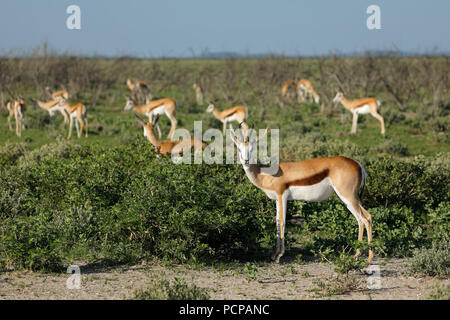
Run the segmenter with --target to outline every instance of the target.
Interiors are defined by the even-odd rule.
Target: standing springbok
[[[130,97],[127,97],[127,102],[124,109],[126,111],[133,109],[135,111],[141,114],[148,116],[150,123],[153,123],[153,117],[157,115],[164,114],[170,119],[171,123],[171,128],[167,138],[172,139],[173,135],[177,126],[177,121],[174,115],[177,105],[176,100],[169,98],[165,98],[151,101],[146,104],[142,105],[136,105]],[[156,127],[158,131],[159,136],[161,139],[161,131],[157,122]]]
[[[61,90],[53,92],[50,92],[50,88],[47,86],[45,89],[46,92],[49,97],[53,100],[59,98],[67,100],[69,99],[69,94],[67,90]]]
[[[206,112],[211,113],[219,120],[223,123],[223,133],[225,136],[226,124],[229,122],[236,121],[239,123],[241,123],[246,120],[246,119],[248,115],[248,111],[247,107],[243,106],[235,106],[224,110],[220,112],[218,110],[214,104],[210,103],[206,110]]]
[[[22,129],[25,129],[24,120],[24,115],[25,109],[24,100],[21,98],[17,98],[19,99],[9,101],[6,106],[9,113],[8,120],[9,130],[13,130],[11,122],[11,118],[14,116],[15,120],[16,130],[16,134],[18,137],[22,137],[21,136]]]
[[[325,158],[319,158],[298,162],[280,162],[277,174],[271,175],[263,172],[262,168],[258,165],[253,156],[253,151],[258,141],[267,133],[267,129],[257,138],[250,141],[248,136],[244,135],[244,142],[240,141],[231,128],[230,134],[238,150],[238,158],[241,163],[248,178],[254,185],[264,191],[270,199],[276,200],[277,241],[276,249],[271,259],[278,263],[285,250],[284,240],[287,206],[287,200],[298,200],[316,202],[325,200],[335,192],[344,203],[356,219],[359,227],[358,241],[362,241],[365,226],[369,246],[368,261],[372,261],[373,255],[370,245],[372,238],[372,224],[371,215],[360,205],[358,191],[365,182],[366,178],[366,171],[359,162],[342,156]],[[359,256],[360,252],[358,248],[355,258]]]
[[[153,131],[154,126],[158,123],[159,117],[157,114],[152,124],[149,122],[147,123],[136,114],[134,114],[137,120],[143,127],[144,131],[144,135],[154,147],[156,153],[161,156],[170,155],[182,155],[184,149],[188,148],[192,149],[196,152],[207,146],[206,142],[201,141],[192,137],[190,140],[174,141],[158,141]]]
[[[36,100],[35,109],[37,105],[38,106],[43,109],[49,112],[50,119],[51,118],[53,118],[54,114],[58,111],[63,115],[64,119],[64,123],[65,125],[69,121],[68,116],[63,105],[61,104],[62,100],[60,96],[58,96],[55,100],[51,100],[46,102],[43,102],[39,100]]]
[[[71,106],[68,102],[62,99],[59,105],[64,108],[65,112],[69,115],[70,121],[68,139],[70,139],[72,130],[73,122],[76,119],[75,123],[77,131],[78,138],[82,136],[83,126],[85,129],[85,137],[88,138],[88,130],[87,111],[86,106],[81,102]]]
[[[334,103],[339,102],[348,110],[352,112],[353,116],[352,126],[351,130],[351,134],[356,134],[358,118],[358,114],[367,114],[369,113],[380,122],[381,126],[381,134],[384,135],[385,133],[385,126],[383,117],[378,113],[380,109],[381,102],[375,98],[368,98],[356,99],[351,101],[346,98],[342,92],[338,92],[333,100]]]
[[[296,90],[298,98],[298,102],[300,103],[306,100],[304,99],[313,99],[316,104],[319,104],[320,98],[316,91],[315,91],[311,81],[310,81],[306,79],[301,79],[297,82],[296,86]]]
[[[196,97],[196,101],[198,105],[203,105],[203,91],[201,87],[197,84],[195,83],[193,84],[193,88],[195,91]]]

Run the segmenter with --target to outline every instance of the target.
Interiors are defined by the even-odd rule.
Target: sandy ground
[[[335,275],[333,265],[326,263],[310,263],[306,264],[286,263],[275,264],[269,263],[249,268],[243,265],[224,270],[209,268],[193,269],[182,265],[169,267],[155,263],[143,265],[109,268],[80,265],[81,281],[79,289],[68,289],[66,284],[71,274],[49,274],[21,271],[17,271],[0,273],[0,299],[131,299],[137,289],[146,289],[152,278],[164,278],[172,281],[176,278],[181,278],[202,288],[206,288],[211,299],[225,300],[234,299],[287,299],[291,300],[306,299],[425,299],[428,292],[432,290],[435,284],[448,284],[450,280],[411,277],[404,273],[405,261],[398,259],[379,259],[372,263],[379,266],[380,276],[374,280],[373,276],[359,272],[353,273],[360,282],[359,288],[354,291],[340,295],[320,296],[311,289],[318,288],[317,282]],[[378,289],[368,289],[367,285],[378,285]]]

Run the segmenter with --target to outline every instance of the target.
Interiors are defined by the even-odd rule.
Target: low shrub
[[[131,299],[138,300],[208,300],[209,296],[206,289],[200,288],[194,284],[188,285],[184,279],[180,278],[175,278],[172,283],[165,279],[156,279],[151,282],[146,289],[143,289],[136,291]]]
[[[175,165],[170,158],[158,159],[143,137],[133,137],[127,145],[109,148],[99,145],[81,146],[61,140],[30,152],[24,144],[4,147],[2,155],[5,160],[0,179],[0,266],[7,268],[25,268],[45,270],[56,270],[73,259],[92,259],[112,263],[132,263],[155,256],[175,262],[241,259],[246,260],[262,256],[264,248],[275,245],[275,203],[249,182],[240,165]],[[405,160],[384,157],[368,161],[365,166],[369,175],[362,204],[373,216],[373,245],[377,254],[407,256],[415,249],[428,244],[434,239],[448,239],[449,160],[447,154],[441,154],[431,160],[423,157]],[[307,235],[307,252],[338,252],[346,247],[354,248],[364,246],[357,243],[358,224],[343,203],[335,196],[329,200],[317,203],[290,202],[290,215],[296,212],[306,217],[306,222],[298,227],[298,231]],[[339,146],[327,147],[320,134],[311,131],[306,138],[312,143],[306,153],[313,152],[313,143],[326,154]]]
[[[448,278],[450,274],[450,245],[448,241],[442,241],[440,242],[434,242],[431,248],[423,248],[415,250],[413,257],[410,260],[408,270],[411,274],[434,276],[442,278]]]

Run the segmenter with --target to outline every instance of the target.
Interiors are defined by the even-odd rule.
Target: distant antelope
[[[85,129],[85,137],[88,138],[88,130],[87,111],[86,106],[81,102],[71,106],[67,101],[61,99],[60,104],[65,110],[69,116],[70,120],[68,139],[71,137],[72,128],[74,119],[76,119],[75,123],[77,131],[78,138],[82,136],[83,126]]]
[[[131,93],[131,94],[135,94],[142,98],[143,95],[143,101],[146,103],[150,102],[153,98],[148,87],[147,83],[143,81],[137,81],[134,83],[129,79],[127,79],[126,83]]]
[[[153,131],[154,127],[157,123],[159,119],[159,115],[155,116],[153,123],[149,122],[147,123],[136,114],[135,115],[137,120],[143,127],[144,131],[144,135],[154,147],[156,153],[163,156],[167,155],[171,155],[182,154],[184,149],[188,148],[192,149],[196,152],[207,146],[206,142],[201,141],[197,139],[193,138],[187,141],[186,140],[178,141],[158,141]]]
[[[52,100],[45,102],[43,102],[39,100],[36,100],[35,108],[37,106],[49,112],[50,118],[53,118],[54,114],[58,111],[59,112],[63,115],[64,119],[64,124],[68,123],[69,121],[68,116],[64,108],[61,103],[62,100],[60,96],[56,96],[58,97],[54,100]]]
[[[23,98],[17,98],[19,99],[9,101],[6,106],[9,113],[8,120],[9,130],[13,130],[11,122],[11,119],[14,115],[16,127],[16,136],[21,137],[22,128],[23,129],[25,129],[24,121],[24,117],[23,115],[25,111],[25,107]]]
[[[356,219],[359,226],[358,241],[362,241],[365,227],[367,234],[369,249],[368,262],[372,261],[373,253],[370,246],[372,239],[372,219],[368,211],[364,209],[360,203],[361,193],[358,197],[358,191],[365,182],[367,174],[363,166],[357,161],[341,156],[337,157],[319,158],[296,162],[280,162],[278,172],[274,175],[266,173],[262,169],[252,157],[258,141],[267,133],[267,129],[256,138],[251,140],[244,133],[244,140],[240,141],[232,129],[230,129],[231,136],[238,149],[238,159],[251,183],[262,190],[269,198],[276,201],[276,213],[277,239],[275,251],[271,259],[278,263],[285,250],[284,241],[288,200],[297,200],[313,202],[323,201],[335,193],[347,207]],[[355,257],[359,256],[360,252],[358,248]]]
[[[352,126],[351,131],[352,134],[356,134],[358,118],[358,114],[367,114],[369,113],[380,122],[381,126],[381,134],[385,135],[385,126],[383,117],[377,112],[380,110],[381,102],[375,98],[365,98],[352,100],[348,100],[343,94],[342,92],[338,92],[333,100],[334,103],[339,102],[348,110],[352,112],[353,116]]]
[[[203,91],[201,87],[195,83],[193,85],[193,89],[195,90],[196,96],[196,101],[198,105],[203,105]]]
[[[293,88],[295,89],[296,85],[296,82],[293,80],[286,80],[283,85],[281,91],[281,95],[283,99],[289,95],[289,91],[292,87]]]
[[[127,97],[127,101],[124,110],[127,111],[132,109],[137,112],[144,115],[148,116],[150,123],[153,123],[153,117],[157,115],[164,114],[170,119],[171,123],[171,127],[170,131],[168,135],[169,139],[172,139],[174,133],[177,126],[177,121],[174,115],[177,105],[176,100],[169,98],[165,98],[151,101],[143,105],[136,105],[130,97]],[[158,131],[159,136],[161,139],[161,131],[158,124],[156,122],[156,127]]]
[[[320,98],[316,91],[315,91],[311,81],[310,81],[306,79],[302,79],[297,82],[296,86],[296,90],[299,102],[303,102],[306,98],[310,99],[313,98],[315,103],[319,105]]]
[[[225,134],[226,126],[228,122],[236,121],[239,123],[241,123],[246,120],[246,119],[248,115],[248,111],[247,107],[243,106],[235,106],[231,108],[226,109],[220,112],[218,110],[214,104],[212,103],[211,102],[206,110],[206,112],[211,113],[219,120],[223,123],[223,134]]]
[[[67,100],[69,99],[69,94],[67,90],[61,90],[53,92],[50,92],[50,88],[48,87],[46,87],[45,90],[47,94],[50,98],[54,100],[58,98],[61,98]]]

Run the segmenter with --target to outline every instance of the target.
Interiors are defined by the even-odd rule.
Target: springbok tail
[[[361,185],[361,189],[359,195],[359,199],[361,200],[363,196],[366,183],[367,177],[367,173],[363,165],[357,161],[357,162],[359,165],[361,170],[362,178]]]

